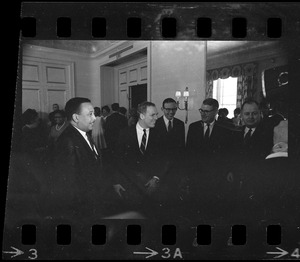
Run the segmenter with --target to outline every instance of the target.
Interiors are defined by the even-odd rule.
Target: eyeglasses
[[[207,114],[213,111],[214,111],[214,109],[212,110],[205,110],[199,109],[199,111],[201,114],[205,114],[203,113]]]
[[[173,111],[173,112],[177,111],[177,108],[164,108],[164,110],[169,111],[167,112]]]

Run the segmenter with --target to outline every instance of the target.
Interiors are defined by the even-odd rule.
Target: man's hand
[[[115,185],[113,185],[115,191],[121,198],[122,196],[121,191],[126,191],[124,187],[121,186],[123,185],[117,184]]]
[[[153,178],[150,179],[145,185],[147,188],[147,193],[150,194],[154,192],[158,187],[159,186],[158,179],[153,177]]]

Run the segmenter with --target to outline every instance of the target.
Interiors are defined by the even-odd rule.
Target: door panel
[[[74,75],[73,68],[71,63],[57,63],[46,61],[48,60],[43,61],[39,60],[37,61],[25,58],[23,62],[22,90],[22,112],[29,108],[33,108],[37,110],[42,118],[47,118],[47,114],[52,111],[52,105],[56,103],[63,109],[66,103],[71,97],[73,88],[73,83],[71,80]]]
[[[41,112],[42,110],[41,94],[41,90],[31,87],[24,87],[23,89],[22,96],[23,94],[22,101],[22,112],[29,108],[34,109],[38,112]]]
[[[143,61],[135,64],[133,62],[129,65],[118,68],[118,80],[119,104],[127,108],[131,108],[134,104],[135,107],[139,103],[147,100],[147,62]]]
[[[46,94],[47,98],[48,112],[51,112],[52,110],[52,105],[56,103],[57,104],[58,104],[60,109],[63,109],[67,101],[67,94],[66,90],[65,90],[47,89]]]

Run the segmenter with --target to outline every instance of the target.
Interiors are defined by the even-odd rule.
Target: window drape
[[[229,77],[238,77],[237,88],[237,107],[240,107],[247,97],[253,97],[256,91],[257,71],[257,63],[246,63],[248,64],[243,64],[225,67],[220,68],[207,71],[206,78],[207,83],[205,93],[207,98],[212,97],[213,93],[213,81],[219,79],[217,78],[225,79]]]

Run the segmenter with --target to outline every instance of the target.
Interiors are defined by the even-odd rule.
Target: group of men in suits
[[[53,186],[52,197],[61,207],[58,212],[64,210],[66,215],[103,217],[110,212],[116,212],[124,210],[137,210],[148,216],[160,214],[162,210],[171,210],[183,203],[184,212],[188,210],[192,216],[197,213],[201,216],[222,216],[227,214],[233,207],[240,192],[247,188],[250,172],[244,172],[249,166],[254,173],[254,165],[264,160],[272,148],[273,131],[264,127],[258,103],[253,100],[245,101],[241,109],[241,115],[245,125],[241,130],[229,129],[219,124],[216,118],[218,111],[219,105],[217,100],[210,98],[204,100],[199,111],[202,119],[190,124],[185,144],[185,127],[183,122],[175,117],[177,109],[177,102],[171,98],[165,99],[162,104],[163,117],[158,118],[158,112],[155,104],[148,102],[141,103],[137,109],[139,117],[136,125],[124,127],[115,142],[114,151],[111,157],[108,169],[101,161],[101,152],[98,152],[88,134],[92,128],[95,118],[92,105],[89,99],[76,97],[69,100],[65,109],[70,125],[59,138],[59,149],[56,156],[56,171],[52,173]]]

